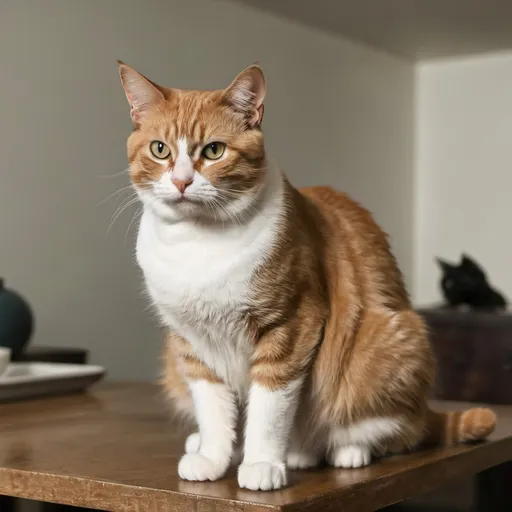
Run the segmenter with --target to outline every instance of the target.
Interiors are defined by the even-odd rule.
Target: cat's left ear
[[[446,273],[452,270],[454,270],[455,267],[446,261],[440,258],[436,258],[436,261],[443,272]]]
[[[266,91],[265,79],[261,67],[255,64],[247,68],[240,73],[225,91],[222,97],[232,108],[246,117],[250,127],[255,127],[260,125],[263,119],[264,107],[263,103]]]
[[[125,91],[126,96],[131,108],[130,113],[133,123],[139,124],[147,110],[164,99],[164,95],[152,82],[129,66],[118,60],[119,69],[119,73],[122,85]]]

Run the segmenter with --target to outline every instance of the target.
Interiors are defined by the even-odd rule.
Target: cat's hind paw
[[[238,473],[238,482],[240,487],[255,491],[261,490],[264,491],[275,490],[285,486],[287,482],[286,469],[284,463],[257,462],[252,464],[244,464],[240,465]]]
[[[198,453],[186,453],[181,459],[178,465],[178,473],[181,479],[192,481],[204,481],[208,480],[213,481],[217,480],[223,477],[229,464],[220,463],[213,460]]]
[[[328,459],[330,464],[335,467],[350,468],[358,468],[369,465],[371,460],[371,452],[369,448],[365,446],[351,445],[345,445],[347,446],[342,446],[336,449],[329,455]]]
[[[287,460],[287,465],[288,469],[305,469],[317,467],[321,463],[321,458],[317,454],[305,452],[298,452],[292,451],[288,453]]]

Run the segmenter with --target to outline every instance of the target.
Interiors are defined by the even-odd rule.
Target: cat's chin
[[[183,195],[185,196],[176,196],[164,197],[160,200],[169,207],[180,208],[189,208],[195,206],[196,208],[199,207],[206,208],[206,201],[199,197],[189,196]]]
[[[186,197],[186,196],[171,195],[161,196],[153,194],[144,190],[139,192],[139,196],[145,208],[150,209],[157,217],[169,222],[189,221],[196,222],[204,222],[211,225],[219,224],[224,228],[228,222],[232,222],[239,225],[243,219],[248,220],[259,210],[254,206],[259,195],[249,195],[231,202],[220,205],[219,201],[212,203],[210,197],[204,198],[198,195]]]
[[[168,198],[146,197],[141,197],[144,207],[150,209],[156,216],[164,221],[172,222],[187,221],[204,221],[210,223],[214,223],[216,219],[213,215],[212,210],[205,202],[196,199],[182,198]]]
[[[196,218],[204,215],[205,205],[185,199],[167,199],[159,201],[154,205],[153,209],[159,214],[165,217],[178,218]]]

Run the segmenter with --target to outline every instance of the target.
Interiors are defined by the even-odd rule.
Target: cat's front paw
[[[251,464],[245,464],[240,465],[238,473],[238,482],[240,487],[255,491],[260,490],[266,491],[278,489],[286,485],[287,479],[285,464],[283,463],[258,462]]]
[[[217,480],[223,477],[229,465],[229,459],[227,463],[215,461],[198,453],[186,453],[181,459],[178,465],[178,473],[181,479],[192,481],[204,481],[208,480],[213,481]]]

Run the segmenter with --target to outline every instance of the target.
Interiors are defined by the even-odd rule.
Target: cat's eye
[[[221,158],[224,153],[226,146],[224,143],[218,142],[212,142],[204,147],[202,151],[202,156],[209,160],[217,160]]]
[[[150,146],[151,153],[157,158],[160,159],[164,159],[168,158],[171,152],[169,147],[164,143],[160,141],[153,141]]]

